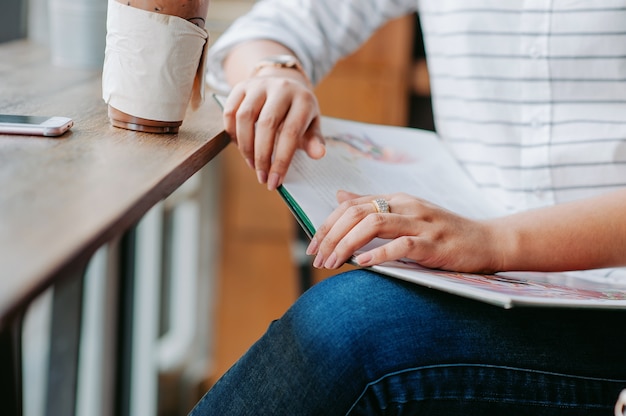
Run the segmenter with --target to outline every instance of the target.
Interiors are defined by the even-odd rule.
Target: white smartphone
[[[0,114],[0,134],[14,134],[37,135],[53,137],[61,135],[70,129],[74,123],[72,119],[65,117],[51,117],[24,115],[16,115]]]

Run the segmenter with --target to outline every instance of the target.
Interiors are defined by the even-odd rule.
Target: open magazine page
[[[320,160],[312,160],[302,151],[297,152],[280,191],[301,224],[309,234],[313,234],[337,205],[335,194],[340,189],[362,194],[384,194],[403,192],[425,199],[464,216],[474,218],[488,218],[507,214],[503,208],[486,199],[434,133],[414,129],[374,125],[323,117],[322,128],[327,144],[327,155]],[[626,308],[626,288],[601,283],[595,284],[567,273],[503,273],[493,276],[453,273],[425,269],[410,261],[395,261],[371,268],[382,273],[423,285],[509,308],[513,306],[545,306],[611,308]],[[382,242],[378,239],[366,247]]]
[[[313,227],[319,226],[337,205],[336,192],[341,189],[362,194],[384,194],[403,192],[422,198],[450,210],[472,218],[485,218],[505,214],[504,210],[484,197],[434,133],[422,130],[367,124],[324,117],[322,123],[322,130],[326,140],[327,153],[325,157],[316,161],[310,160],[303,151],[296,152],[284,183],[284,188],[304,210]]]

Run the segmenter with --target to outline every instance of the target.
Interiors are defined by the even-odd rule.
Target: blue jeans
[[[508,310],[429,289],[362,270],[340,274],[321,282],[302,295],[284,316],[271,324],[267,332],[207,393],[191,412],[192,416],[265,415],[486,415],[612,415],[612,409],[620,390],[626,386],[626,312],[533,308]]]

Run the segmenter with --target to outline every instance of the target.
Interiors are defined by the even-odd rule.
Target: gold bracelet
[[[308,76],[299,62],[296,57],[286,54],[281,55],[275,55],[266,57],[259,61],[255,66],[251,74],[251,77],[255,76],[260,69],[267,67],[284,68],[289,69],[293,69],[299,72],[308,80]]]

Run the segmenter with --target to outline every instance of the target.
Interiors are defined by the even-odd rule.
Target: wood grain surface
[[[66,273],[84,265],[95,250],[133,225],[156,203],[168,195],[228,145],[228,137],[223,133],[220,110],[209,97],[198,111],[188,113],[178,134],[162,135],[135,132],[111,127],[107,115],[107,108],[101,97],[101,72],[55,67],[51,65],[47,49],[26,41],[17,41],[0,45],[0,113],[72,117],[76,123],[71,131],[58,138],[47,138],[32,136],[0,135],[0,326],[13,313]]]

